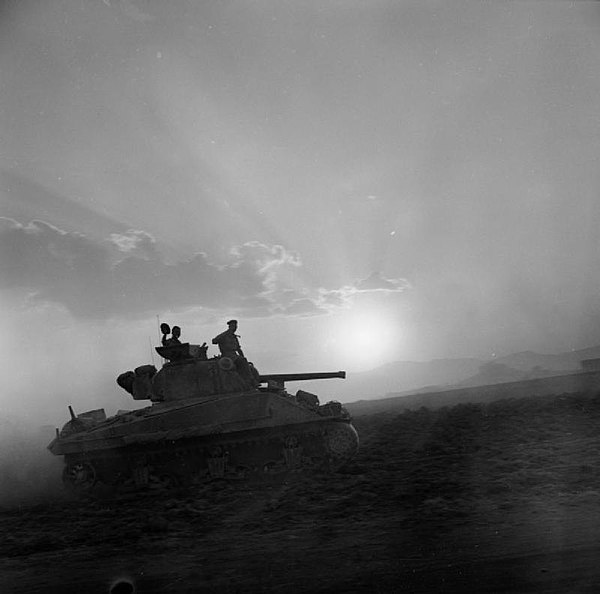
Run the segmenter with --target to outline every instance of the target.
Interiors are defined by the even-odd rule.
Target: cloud
[[[297,299],[293,301],[288,305],[282,309],[282,313],[286,315],[293,315],[306,316],[321,315],[328,312],[319,305],[317,300],[306,297],[305,298]]]
[[[344,288],[332,290],[320,289],[319,292],[319,301],[323,307],[332,309],[345,307],[349,305],[349,301],[352,294],[356,292],[352,287],[342,287]]]
[[[380,272],[374,271],[371,275],[366,278],[359,281],[356,285],[355,290],[361,292],[379,291],[394,292],[402,292],[411,286],[406,279],[385,279]]]
[[[145,312],[199,306],[212,309],[230,308],[252,309],[265,303],[265,298],[261,295],[265,292],[264,279],[251,261],[236,259],[229,265],[216,265],[210,262],[206,254],[198,253],[188,260],[181,261],[174,264],[167,264],[159,260],[144,260],[136,256],[129,256],[115,265],[113,269],[113,287],[115,295],[115,311],[126,313],[127,310]]]
[[[346,306],[354,293],[369,291],[399,291],[405,289],[406,281],[385,279],[377,272],[353,286],[331,290],[307,286],[301,279],[302,262],[300,256],[280,245],[269,245],[255,241],[232,247],[226,264],[215,264],[205,252],[196,253],[188,259],[173,263],[163,261],[154,238],[145,231],[131,229],[124,233],[113,233],[106,241],[95,241],[78,232],[67,232],[43,221],[33,221],[26,225],[7,218],[0,218],[0,289],[22,290],[33,303],[59,303],[76,317],[97,319],[138,315],[198,307],[211,311],[234,310],[241,316],[260,317],[275,315],[319,315]]]
[[[47,223],[40,221],[32,221],[27,226],[10,219],[0,218],[0,289],[22,289],[29,292],[34,300],[54,302],[62,304],[76,315],[84,315],[92,311],[102,316],[108,313],[107,304],[103,298],[105,287],[109,280],[110,264],[110,251],[90,241],[82,234],[63,231]]]
[[[242,261],[252,262],[259,274],[263,277],[266,290],[272,294],[288,291],[290,287],[297,283],[296,278],[298,270],[302,265],[300,257],[296,252],[292,252],[279,245],[267,245],[257,241],[252,241],[239,246],[234,246],[231,250],[231,256]]]
[[[148,233],[144,231],[130,229],[126,233],[122,234],[112,233],[110,236],[109,241],[121,252],[147,259],[157,257],[156,244],[155,239]]]

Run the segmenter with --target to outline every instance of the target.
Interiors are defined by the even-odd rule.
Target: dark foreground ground
[[[132,583],[136,592],[332,592],[516,592],[596,593],[600,591],[600,396],[578,395],[501,401],[485,405],[460,405],[447,409],[358,416],[354,421],[363,441],[359,457],[333,476],[298,477],[283,484],[255,487],[216,483],[187,492],[145,495],[129,499],[75,502],[50,493],[45,497],[6,504],[0,510],[0,593],[104,593],[120,580]],[[123,586],[114,592],[133,591]]]

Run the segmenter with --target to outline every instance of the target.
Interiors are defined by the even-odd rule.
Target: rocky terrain
[[[367,414],[354,418],[363,443],[357,458],[333,475],[289,476],[286,481],[258,486],[217,482],[176,492],[148,492],[116,499],[70,500],[56,487],[55,464],[48,475],[40,459],[25,474],[13,473],[5,463],[2,476],[4,502],[0,510],[0,591],[4,593],[203,592],[479,592],[600,592],[600,472],[597,461],[600,444],[600,398],[592,393],[458,405],[450,408]]]

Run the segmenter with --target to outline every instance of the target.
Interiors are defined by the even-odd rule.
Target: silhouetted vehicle
[[[120,375],[116,382],[137,400],[149,399],[152,404],[146,408],[118,413],[108,419],[102,408],[76,415],[70,406],[71,417],[47,448],[54,454],[64,456],[63,480],[67,486],[78,491],[87,491],[99,482],[119,488],[164,487],[218,478],[247,479],[272,477],[309,469],[336,469],[355,455],[359,441],[348,412],[335,400],[321,405],[316,395],[300,390],[294,396],[286,392],[284,382],[345,377],[345,372],[260,375],[251,363],[245,360],[241,366],[227,357],[206,358],[206,349],[186,343],[155,348],[166,361],[158,372],[153,365],[146,365]]]

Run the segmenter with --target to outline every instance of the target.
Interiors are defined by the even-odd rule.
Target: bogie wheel
[[[176,475],[168,472],[164,472],[157,474],[150,474],[149,480],[149,484],[151,488],[162,490],[170,490],[176,488],[180,485],[180,481]]]
[[[69,463],[65,465],[62,476],[63,482],[67,488],[77,492],[85,492],[91,489],[96,484],[96,472],[91,463],[85,462]]]
[[[286,448],[297,448],[299,445],[299,441],[297,436],[293,435],[285,438],[284,442]]]
[[[264,463],[263,464],[263,473],[268,474],[275,472],[277,468],[280,464],[278,461],[272,460],[270,460]]]

